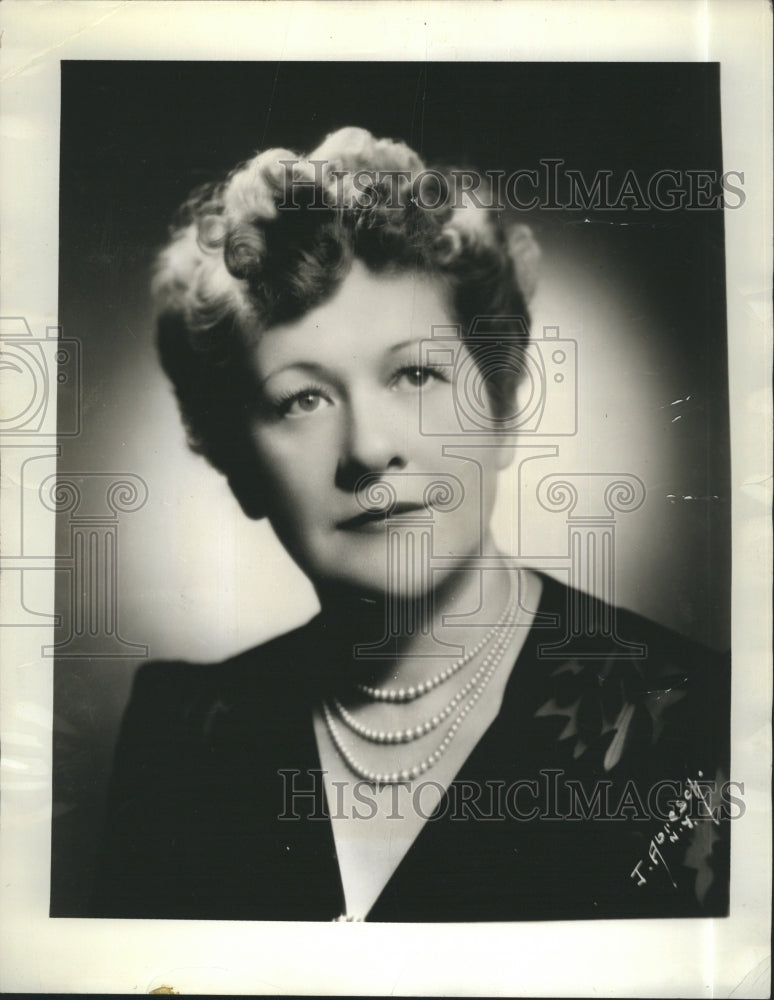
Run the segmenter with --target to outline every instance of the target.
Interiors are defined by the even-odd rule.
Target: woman
[[[617,611],[618,632],[640,644],[635,658],[614,641],[591,650],[577,624],[609,619],[614,612],[497,553],[489,527],[499,474],[513,455],[536,248],[526,227],[510,225],[455,182],[455,173],[429,170],[406,145],[343,128],[306,158],[276,148],[260,154],[188,203],[157,268],[158,343],[194,447],[224,474],[247,516],[268,518],[287,551],[314,584],[322,611],[308,625],[222,664],[155,663],[140,669],[118,743],[96,911],[101,915],[253,919],[473,920],[716,914],[725,912],[728,787],[710,783],[725,776],[725,673],[708,652],[640,617]],[[478,414],[473,426],[460,420],[460,403]]]

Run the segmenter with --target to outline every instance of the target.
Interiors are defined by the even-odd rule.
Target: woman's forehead
[[[448,335],[453,333],[454,322],[445,286],[440,279],[416,271],[382,274],[375,274],[356,260],[351,269],[331,298],[294,321],[272,327],[262,333],[255,346],[253,362],[263,371],[278,369],[292,363],[295,359],[342,362],[347,359],[356,362],[433,336],[433,327],[443,327]]]

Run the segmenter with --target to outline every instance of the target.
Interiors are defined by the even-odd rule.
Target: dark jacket
[[[508,683],[501,712],[475,748],[367,916],[373,921],[454,921],[722,915],[727,912],[729,816],[735,814],[734,791],[718,784],[713,797],[704,782],[728,779],[729,675],[723,658],[637,615],[613,610],[546,578],[538,614]],[[341,654],[341,637],[319,618],[300,629],[218,665],[154,662],[139,669],[118,742],[93,916],[107,917],[331,920],[343,912],[343,898],[311,717],[320,679]]]

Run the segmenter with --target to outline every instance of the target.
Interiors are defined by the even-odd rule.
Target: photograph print
[[[729,770],[730,492],[724,214],[745,204],[744,178],[722,159],[719,67],[716,63],[62,62],[59,293],[62,348],[59,406],[59,453],[39,500],[57,513],[51,916],[61,917],[445,923],[727,916],[730,828],[746,807]]]

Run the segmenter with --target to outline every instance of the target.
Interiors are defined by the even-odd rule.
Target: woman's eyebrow
[[[420,345],[430,337],[417,337],[415,338],[409,339],[396,344],[389,347],[387,353],[395,353],[406,348]]]
[[[330,377],[330,373],[326,366],[310,361],[292,361],[275,369],[266,375],[258,384],[258,388],[263,387],[267,381],[276,376],[285,372],[293,370],[297,370],[303,373],[321,377]]]
[[[261,388],[272,378],[288,371],[296,371],[322,378],[333,378],[336,374],[327,366],[314,361],[294,360],[286,363],[268,373],[262,378],[257,387]],[[429,337],[419,336],[414,338],[410,338],[392,345],[386,349],[386,354],[394,354],[409,348],[416,348],[431,338]]]

